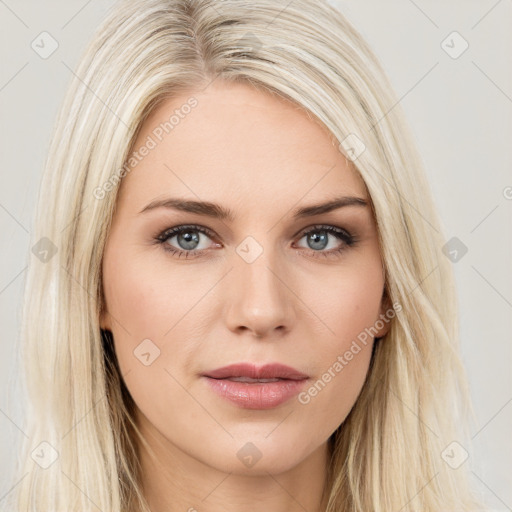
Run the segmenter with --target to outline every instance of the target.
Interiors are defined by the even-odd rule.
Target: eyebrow
[[[204,201],[187,200],[178,198],[166,198],[153,201],[143,208],[139,213],[144,213],[159,208],[164,208],[187,212],[233,222],[235,218],[234,211],[215,203]],[[344,207],[354,206],[367,207],[368,203],[365,199],[353,196],[342,196],[320,204],[299,207],[292,212],[292,218],[297,219],[304,218],[326,213]]]

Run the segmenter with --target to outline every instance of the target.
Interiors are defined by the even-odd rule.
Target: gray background
[[[492,510],[512,510],[512,387],[511,383],[512,281],[512,31],[512,0],[414,0],[332,0],[365,36],[385,66],[410,121],[427,170],[447,236],[460,238],[469,251],[454,264],[459,294],[463,361],[468,371],[478,422],[472,429],[474,450],[465,464],[470,464],[472,483],[488,501]],[[110,5],[112,0],[62,0],[56,1],[0,0],[0,28],[2,65],[0,69],[1,153],[0,224],[2,235],[0,277],[0,324],[3,328],[0,346],[0,500],[10,489],[8,480],[19,440],[25,435],[21,429],[23,413],[18,404],[17,357],[22,285],[25,280],[32,215],[51,130],[58,107],[82,49]],[[49,32],[60,46],[48,59],[42,59],[30,46],[43,30]],[[441,44],[455,30],[470,44],[458,58],[451,58]],[[462,46],[455,40],[452,51],[456,51]]]

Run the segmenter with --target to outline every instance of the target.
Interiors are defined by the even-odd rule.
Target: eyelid
[[[201,225],[193,224],[179,224],[173,227],[168,228],[161,232],[157,237],[164,239],[169,237],[170,235],[178,233],[187,229],[191,229],[196,230],[202,232],[206,234],[211,238],[216,238],[217,236],[213,231],[206,227]]]
[[[332,224],[321,224],[316,224],[310,225],[304,228],[297,233],[294,237],[303,236],[309,232],[318,230],[318,231],[322,230],[326,230],[331,232],[334,230],[337,232],[344,234],[348,237],[353,237],[352,233],[345,228],[340,227]]]

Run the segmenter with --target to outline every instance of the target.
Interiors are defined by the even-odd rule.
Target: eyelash
[[[208,251],[208,249],[186,251],[170,246],[167,242],[176,235],[188,231],[197,231],[206,235],[211,238],[216,237],[209,229],[196,225],[181,225],[173,228],[167,229],[160,234],[155,238],[155,243],[160,244],[165,251],[180,258],[182,257],[187,258],[199,256],[203,253]],[[314,225],[303,230],[299,235],[299,239],[311,233],[322,231],[328,232],[345,243],[339,248],[326,251],[318,251],[302,249],[298,252],[310,252],[314,253],[313,257],[335,257],[349,248],[355,245],[357,241],[354,236],[344,229],[329,225]]]

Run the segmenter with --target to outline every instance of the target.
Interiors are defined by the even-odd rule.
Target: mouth
[[[257,366],[251,363],[236,363],[207,372],[204,376],[216,379],[227,379],[231,380],[240,379],[247,379],[239,382],[247,382],[256,381],[263,382],[267,381],[269,382],[279,380],[303,380],[309,378],[307,375],[292,367],[278,363],[272,363],[261,366]]]
[[[300,392],[309,376],[291,367],[279,364],[271,364],[259,367],[249,363],[241,363],[217,369],[202,375],[208,384],[210,389],[233,404],[245,409],[271,409],[284,403]]]

